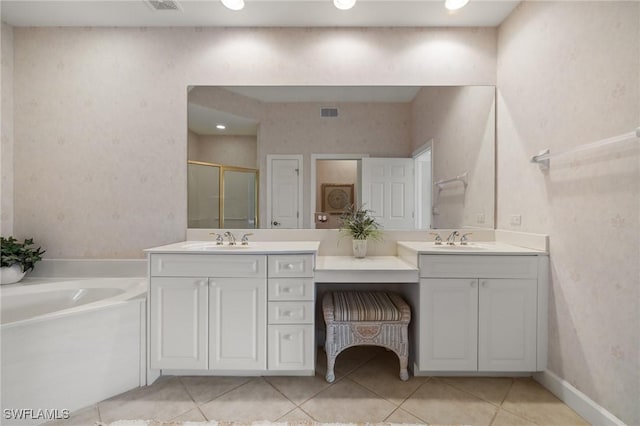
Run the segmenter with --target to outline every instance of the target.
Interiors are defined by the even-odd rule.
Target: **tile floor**
[[[406,382],[399,381],[397,359],[393,353],[374,347],[356,347],[341,353],[336,364],[336,381],[329,385],[324,379],[326,357],[319,350],[317,374],[313,377],[163,377],[151,386],[134,389],[72,414],[70,420],[47,425],[91,425],[98,421],[109,422],[125,419],[185,420],[194,421],[217,420],[231,421],[280,420],[313,420],[321,422],[378,422],[476,425],[480,426],[587,425],[586,421],[533,380],[524,378],[412,377]]]

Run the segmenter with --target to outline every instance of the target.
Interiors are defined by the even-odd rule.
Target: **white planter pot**
[[[25,276],[25,272],[22,271],[22,266],[19,264],[15,264],[10,267],[0,267],[0,284],[10,284],[18,282]]]
[[[363,258],[366,256],[367,250],[367,240],[354,240],[352,241],[353,245],[353,251],[354,257],[359,258]]]

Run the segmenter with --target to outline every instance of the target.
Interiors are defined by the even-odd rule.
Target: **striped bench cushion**
[[[387,293],[383,292],[341,291],[333,292],[334,315],[335,321],[399,321],[401,318],[401,312],[391,299]]]

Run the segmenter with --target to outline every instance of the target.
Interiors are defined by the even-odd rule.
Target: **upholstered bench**
[[[323,296],[323,313],[326,326],[326,335],[325,348],[327,359],[326,380],[331,383],[335,380],[334,367],[337,356],[345,349],[353,346],[364,345],[382,346],[395,352],[399,359],[400,367],[400,379],[404,381],[408,379],[408,326],[411,315],[410,309],[406,302],[397,294],[391,292],[355,291],[336,291],[327,293]]]

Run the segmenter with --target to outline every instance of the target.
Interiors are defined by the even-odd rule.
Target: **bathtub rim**
[[[0,324],[0,330],[52,320],[90,311],[105,309],[130,302],[136,300],[145,302],[148,290],[148,280],[144,277],[95,277],[65,278],[56,277],[52,278],[26,278],[15,284],[3,285],[0,289],[0,297],[5,296],[37,293],[74,288],[125,288],[124,292],[114,296],[74,307],[51,312],[25,319]],[[82,283],[93,283],[87,286]]]

